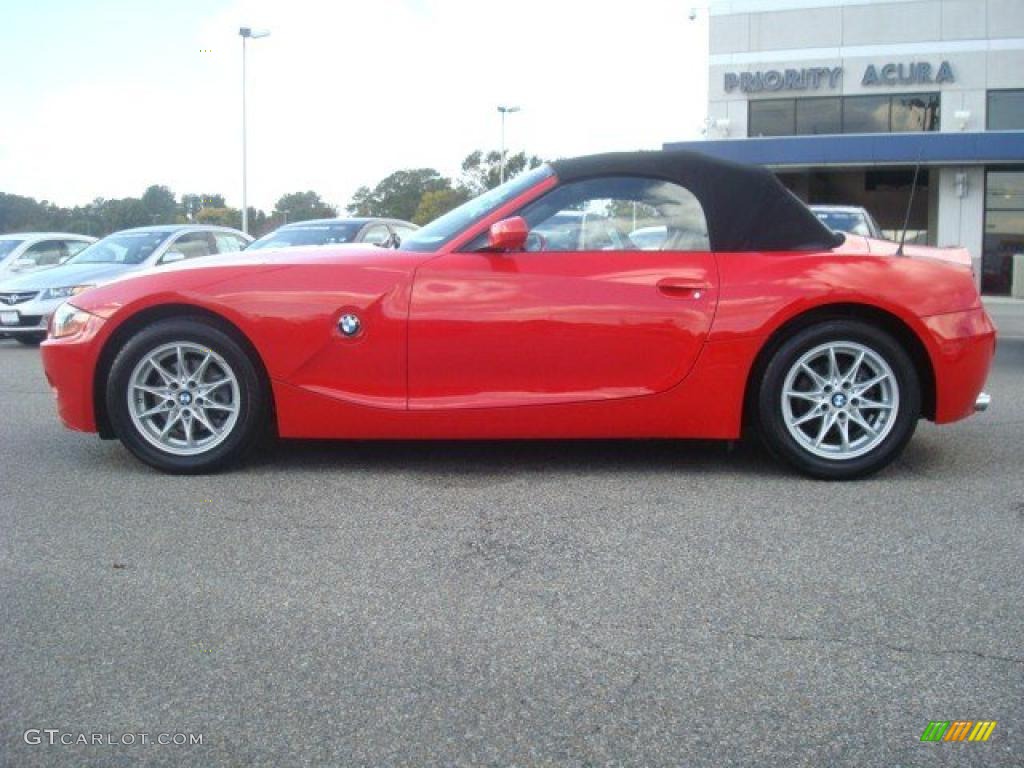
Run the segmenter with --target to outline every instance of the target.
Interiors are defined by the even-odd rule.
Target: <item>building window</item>
[[[986,175],[986,205],[982,268],[982,291],[987,294],[1007,295],[1011,291],[1014,254],[1024,254],[1024,170],[989,170]]]
[[[796,135],[831,134],[841,133],[842,117],[842,103],[840,98],[809,98],[796,101]]]
[[[1024,129],[1024,90],[1005,90],[1001,91],[989,91],[987,98],[987,129],[992,130],[1015,130]]]
[[[748,135],[752,137],[852,133],[877,133],[935,131],[939,130],[940,95],[936,93],[907,94],[793,99],[753,100],[749,102]]]
[[[939,127],[940,102],[938,93],[924,93],[920,94],[904,94],[892,96],[891,121],[891,132],[899,132],[936,131]]]
[[[885,133],[890,131],[891,105],[891,97],[885,96],[859,96],[843,98],[843,133]]]
[[[753,136],[786,136],[795,134],[795,99],[772,99],[770,100],[757,100],[749,102],[749,122],[748,135]]]

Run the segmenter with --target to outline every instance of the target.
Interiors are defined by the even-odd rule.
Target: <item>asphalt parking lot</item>
[[[164,477],[136,462],[117,444],[62,429],[35,350],[0,340],[0,765],[786,765],[1021,765],[1024,755],[1024,304],[999,303],[990,307],[1004,335],[988,388],[995,401],[988,412],[947,428],[924,423],[898,465],[868,481],[831,485],[796,477],[750,446],[664,442],[405,444],[288,443],[228,475],[193,478]],[[72,734],[202,733],[200,746],[25,744],[27,729],[55,729]],[[998,720],[988,743],[920,743],[930,720]]]

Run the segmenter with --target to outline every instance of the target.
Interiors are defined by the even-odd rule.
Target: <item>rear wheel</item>
[[[804,473],[824,479],[850,479],[870,474],[893,462],[911,438],[920,415],[920,384],[911,358],[895,339],[875,326],[852,320],[833,320],[804,329],[780,346],[767,365],[758,399],[758,416],[762,437],[773,452]]]
[[[108,412],[114,431],[125,446],[141,460],[161,470],[173,473],[197,473],[214,471],[240,459],[262,434],[266,418],[266,395],[257,370],[249,355],[230,335],[203,321],[183,318],[161,321],[132,337],[116,357],[109,374],[106,396]]]

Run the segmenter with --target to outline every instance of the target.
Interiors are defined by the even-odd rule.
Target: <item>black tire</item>
[[[107,378],[106,399],[107,410],[114,432],[128,450],[141,460],[153,467],[172,474],[197,474],[217,471],[237,462],[246,455],[265,433],[268,414],[268,394],[255,363],[244,348],[229,334],[199,318],[172,318],[155,323],[133,336],[117,354]],[[131,378],[140,361],[163,346],[178,343],[199,345],[218,355],[229,367],[238,385],[237,419],[221,441],[204,452],[192,455],[180,455],[157,447],[140,429],[133,420],[128,399]]]
[[[916,369],[907,351],[890,335],[876,326],[856,320],[836,319],[823,322],[801,330],[780,345],[767,363],[757,395],[757,422],[761,438],[772,453],[804,474],[820,479],[841,480],[864,477],[880,470],[896,459],[912,437],[920,417],[921,399],[920,384]],[[817,447],[800,442],[787,426],[783,403],[783,390],[787,377],[802,358],[825,345],[848,343],[866,348],[879,357],[889,368],[896,383],[896,414],[881,421],[869,422],[869,426],[877,427],[878,437],[874,437],[854,423],[846,413],[839,414],[844,408],[853,409],[854,398],[840,399],[843,407],[837,408],[834,398],[845,393],[829,384],[828,395],[820,405],[807,405],[803,415],[817,408],[833,411],[837,419],[841,417],[847,430],[864,440],[864,454],[846,457],[837,453],[830,458],[815,454]],[[838,423],[826,433],[833,443],[842,439]],[[805,430],[820,430],[825,423],[812,417]],[[882,411],[872,411],[864,420],[881,419]],[[858,417],[865,413],[857,410]]]
[[[46,333],[37,333],[35,334],[15,334],[14,337],[17,342],[25,346],[34,347],[38,347],[46,338]]]

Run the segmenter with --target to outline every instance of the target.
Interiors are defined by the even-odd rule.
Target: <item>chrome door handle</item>
[[[707,283],[696,281],[679,280],[668,278],[662,280],[657,283],[658,290],[663,294],[671,298],[687,298],[700,299],[708,288]]]

